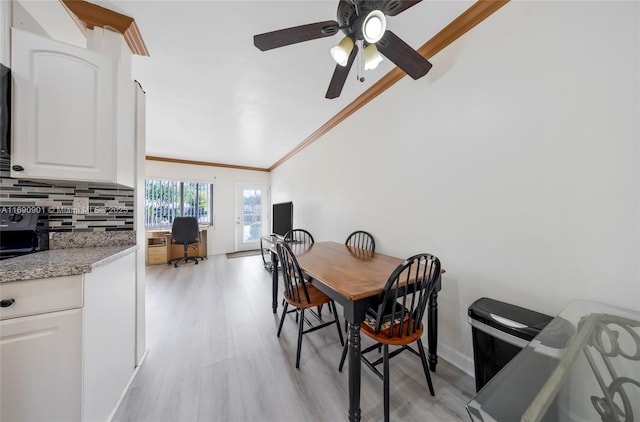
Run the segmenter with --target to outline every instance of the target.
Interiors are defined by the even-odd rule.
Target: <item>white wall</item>
[[[639,2],[525,2],[513,1],[433,58],[434,69],[418,82],[407,77],[272,173],[272,202],[294,200],[294,226],[308,228],[318,240],[343,240],[351,230],[362,229],[373,232],[380,252],[403,257],[422,251],[439,255],[446,272],[440,297],[439,355],[466,370],[472,371],[471,331],[466,316],[468,305],[483,295],[553,315],[574,299],[590,299],[640,309],[639,138]]]
[[[260,184],[268,188],[270,181],[270,174],[266,172],[183,164],[153,161],[146,161],[146,179],[175,180],[210,183],[214,183],[214,226],[207,229],[208,243],[208,253],[212,255],[236,251],[236,230],[238,226],[235,219],[236,215],[236,189],[239,184]]]

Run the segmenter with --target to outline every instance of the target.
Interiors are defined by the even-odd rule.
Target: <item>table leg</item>
[[[349,363],[348,370],[349,368],[349,421],[359,422],[361,419],[360,398],[361,378],[361,348],[360,325],[356,324],[348,323]]]
[[[365,318],[366,309],[378,303],[378,297],[374,296],[354,301],[347,298],[322,282],[321,280],[314,280],[313,284],[321,291],[329,296],[342,306],[344,311],[344,317],[348,324],[348,372],[348,395],[349,399],[348,418],[351,422],[361,422],[360,398],[361,392],[361,331],[360,327]]]
[[[437,284],[429,299],[428,310],[428,355],[429,369],[433,372],[435,372],[437,363],[437,353],[438,331],[438,303],[437,305],[438,292],[441,287],[441,278],[439,277],[436,283]]]
[[[277,307],[278,285],[278,267],[277,254],[271,250],[270,254],[271,258],[271,262],[272,268],[271,267],[272,275],[272,307],[273,313],[277,313]]]

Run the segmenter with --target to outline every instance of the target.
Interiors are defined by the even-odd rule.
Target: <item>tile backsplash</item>
[[[86,183],[79,183],[67,185],[61,185],[6,178],[0,178],[0,208],[5,207],[33,207],[48,212],[48,226],[50,232],[89,232],[112,231],[134,231],[134,190],[129,188],[100,186]],[[88,198],[88,205],[85,199],[76,199],[74,204],[74,198]]]

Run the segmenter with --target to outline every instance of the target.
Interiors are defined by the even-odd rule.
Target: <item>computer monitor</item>
[[[293,202],[285,202],[281,203],[273,204],[272,221],[272,233],[283,236],[289,231],[293,228]]]

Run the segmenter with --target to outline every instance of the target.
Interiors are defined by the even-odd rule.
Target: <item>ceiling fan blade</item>
[[[357,55],[358,49],[357,45],[354,45],[347,62],[345,66],[336,65],[335,69],[326,94],[325,98],[329,99],[333,99],[339,97],[347,77],[349,73],[353,63]]]
[[[262,51],[266,51],[272,49],[297,43],[325,37],[331,36],[337,33],[339,29],[339,24],[335,21],[323,21],[279,30],[261,34],[254,35],[254,45]]]
[[[387,0],[384,4],[384,13],[389,16],[393,16],[397,15],[401,13],[407,9],[422,1],[423,0]]]
[[[415,80],[425,75],[432,67],[431,63],[388,29],[381,39],[376,44],[378,51],[390,60]]]

